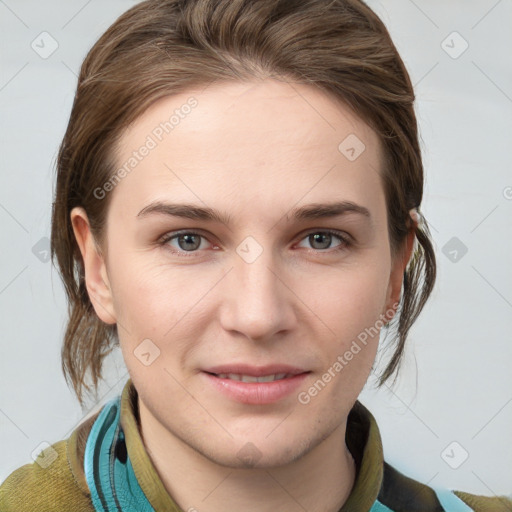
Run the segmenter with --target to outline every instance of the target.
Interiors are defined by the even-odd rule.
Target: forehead
[[[261,205],[274,208],[279,202],[296,203],[306,196],[309,201],[324,200],[326,194],[340,194],[349,201],[382,193],[380,176],[381,146],[376,133],[344,105],[319,89],[308,85],[266,80],[262,82],[223,82],[162,98],[156,102],[124,132],[116,149],[117,169],[125,168],[124,178],[115,186],[113,203],[129,196],[131,201],[123,201],[126,211],[133,202],[140,204],[150,200],[178,197],[191,201],[209,203],[218,199],[230,199],[233,206],[258,198]]]

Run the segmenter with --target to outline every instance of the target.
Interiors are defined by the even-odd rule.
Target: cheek
[[[200,328],[200,324],[194,322],[193,306],[204,294],[193,280],[188,279],[180,272],[161,265],[147,264],[142,255],[135,258],[126,258],[123,265],[119,265],[115,273],[113,290],[115,298],[114,305],[118,321],[120,345],[125,363],[132,377],[142,376],[151,380],[171,366],[172,361],[180,366],[180,362],[186,357],[190,350],[190,339],[197,339],[199,334],[194,331]]]
[[[162,341],[165,336],[177,336],[183,326],[191,327],[187,321],[189,317],[194,317],[201,307],[208,303],[207,295],[222,275],[221,269],[211,267],[189,266],[174,267],[156,260],[149,254],[125,255],[121,257],[122,264],[117,265],[112,273],[114,305],[118,321],[124,325],[131,338],[147,337]]]
[[[384,322],[380,315],[384,312],[387,286],[386,271],[385,265],[377,264],[337,272],[323,287],[313,294],[316,298],[316,305],[313,311],[317,312],[322,324],[327,327],[322,330],[326,335],[315,338],[317,347],[322,347],[322,369],[319,378],[323,377],[329,381],[326,392],[322,391],[323,399],[315,401],[315,407],[324,407],[325,402],[348,403],[356,397],[365,383],[374,362],[380,338],[379,334]],[[317,389],[323,389],[321,382]]]
[[[322,298],[316,293],[317,303],[316,307],[320,314],[321,323],[329,329],[323,328],[324,336],[315,337],[316,349],[320,348],[322,366],[318,370],[314,379],[308,382],[307,386],[301,389],[297,397],[300,406],[313,417],[319,418],[318,423],[334,424],[347,415],[351,405],[356,399],[368,378],[377,352],[382,321],[379,316],[383,311],[387,281],[383,277],[386,272],[378,265],[373,267],[365,266],[364,271],[338,272],[338,276],[333,278],[323,287]]]
[[[389,268],[384,264],[353,266],[349,268],[343,268],[335,272],[330,272],[320,280],[315,283],[314,278],[301,280],[302,284],[299,292],[313,312],[330,327],[336,332],[354,335],[375,321],[384,310],[389,279]]]

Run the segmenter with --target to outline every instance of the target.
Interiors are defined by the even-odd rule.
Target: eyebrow
[[[137,215],[138,218],[142,218],[152,214],[158,214],[195,220],[212,221],[224,224],[229,225],[231,216],[227,214],[208,207],[201,207],[191,204],[174,204],[155,201],[143,208]],[[367,208],[350,201],[343,201],[331,203],[316,203],[292,209],[289,213],[285,214],[288,221],[291,217],[296,220],[312,220],[324,218],[332,218],[338,216],[350,214],[357,214],[371,220],[371,213]]]
[[[312,219],[329,218],[349,214],[358,214],[370,219],[371,219],[370,211],[365,207],[349,201],[343,201],[339,202],[322,204],[320,203],[316,203],[291,210],[291,216],[298,220],[307,220]]]

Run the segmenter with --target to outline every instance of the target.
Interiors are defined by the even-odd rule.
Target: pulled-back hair
[[[115,149],[124,129],[158,99],[217,81],[243,81],[270,78],[317,87],[348,107],[378,134],[384,150],[381,173],[386,201],[391,254],[397,255],[412,227],[408,210],[421,205],[423,190],[423,169],[414,104],[414,92],[408,73],[383,23],[367,5],[359,0],[148,0],[136,5],[121,16],[94,45],[83,62],[68,126],[58,154],[56,187],[52,218],[52,257],[61,273],[68,299],[69,315],[62,350],[62,369],[82,405],[84,389],[90,392],[89,379],[95,391],[100,380],[104,357],[119,343],[115,325],[106,325],[96,315],[86,289],[83,262],[71,225],[70,211],[80,205],[87,212],[92,232],[100,247],[104,244],[105,224],[111,193],[101,197],[96,193],[116,172]],[[381,385],[398,370],[408,332],[432,292],[436,275],[436,263],[428,226],[421,221],[415,230],[416,240],[412,257],[405,271],[399,308],[390,325],[393,353],[378,380]]]

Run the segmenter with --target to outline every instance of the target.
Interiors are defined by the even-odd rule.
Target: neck
[[[252,469],[241,469],[222,466],[205,457],[168,431],[145,408],[139,399],[141,434],[147,452],[160,477],[163,484],[169,494],[182,510],[189,512],[199,511],[218,512],[225,511],[228,503],[230,510],[243,510],[247,512],[268,512],[278,510],[282,512],[338,512],[349,496],[356,477],[355,464],[345,442],[346,424],[341,425],[331,435],[301,458],[284,466]]]

